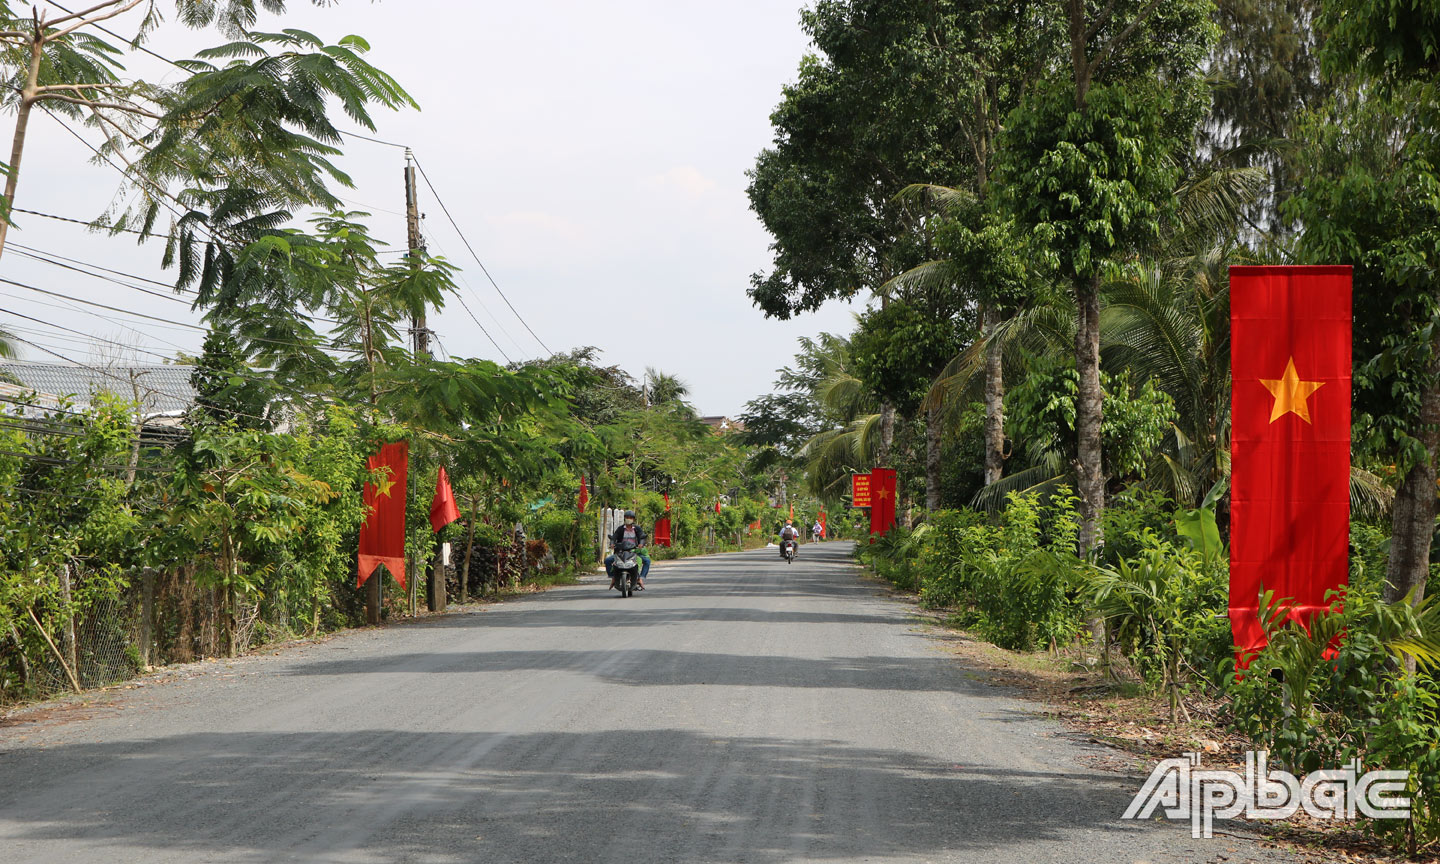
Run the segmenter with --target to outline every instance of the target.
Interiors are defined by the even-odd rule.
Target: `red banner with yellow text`
[[[867,508],[871,506],[871,476],[867,474],[852,474],[852,508]]]
[[[1230,267],[1232,395],[1232,485],[1229,611],[1239,667],[1248,666],[1250,655],[1264,647],[1266,641],[1259,617],[1260,598],[1267,590],[1299,623],[1331,605],[1325,594],[1347,582],[1351,411],[1351,268],[1338,266],[1280,267]]]

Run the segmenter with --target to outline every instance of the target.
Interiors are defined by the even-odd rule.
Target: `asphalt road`
[[[772,550],[656,564],[647,591],[627,601],[595,581],[512,602],[227,662],[199,664],[75,708],[31,715],[0,729],[0,862],[614,862],[1179,862],[1289,860],[1234,838],[1191,840],[1187,824],[1122,823],[1119,818],[1139,781],[1093,768],[1093,753],[943,652],[937,639],[849,564],[847,543],[804,546],[797,563],[786,566]]]

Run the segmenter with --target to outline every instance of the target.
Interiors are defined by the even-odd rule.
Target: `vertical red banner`
[[[362,586],[380,564],[384,564],[401,586],[405,586],[405,523],[407,494],[408,444],[402,441],[383,446],[377,454],[369,458],[367,465],[371,471],[388,468],[388,474],[377,483],[365,483],[363,494],[366,517],[359,536],[358,575],[357,587]]]
[[[1289,606],[1289,617],[1302,622],[1329,605],[1325,593],[1347,583],[1351,413],[1351,268],[1347,266],[1273,267],[1230,267],[1232,394],[1232,482],[1229,609],[1239,668],[1248,666],[1248,656],[1264,647],[1266,641],[1258,615],[1261,592],[1273,591],[1275,601]]]
[[[585,475],[581,474],[577,500],[577,512],[583,514],[587,505],[589,498],[588,488]]]
[[[887,468],[873,468],[870,474],[870,507],[871,527],[870,532],[872,536],[885,534],[894,526],[896,509],[896,470]]]

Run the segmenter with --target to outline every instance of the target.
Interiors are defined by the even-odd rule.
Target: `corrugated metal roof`
[[[0,362],[0,376],[18,383],[24,392],[35,391],[41,394],[38,400],[44,404],[53,404],[57,397],[69,397],[77,407],[88,406],[96,392],[108,392],[128,401],[134,401],[137,389],[146,414],[168,414],[187,411],[195,401],[196,394],[189,380],[195,367],[184,365],[115,366],[100,368],[68,365],[20,362]]]

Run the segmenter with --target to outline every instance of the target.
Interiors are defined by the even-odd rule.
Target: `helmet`
[[[633,520],[637,519],[635,511],[631,510],[626,510],[623,515],[623,518],[629,520]]]

